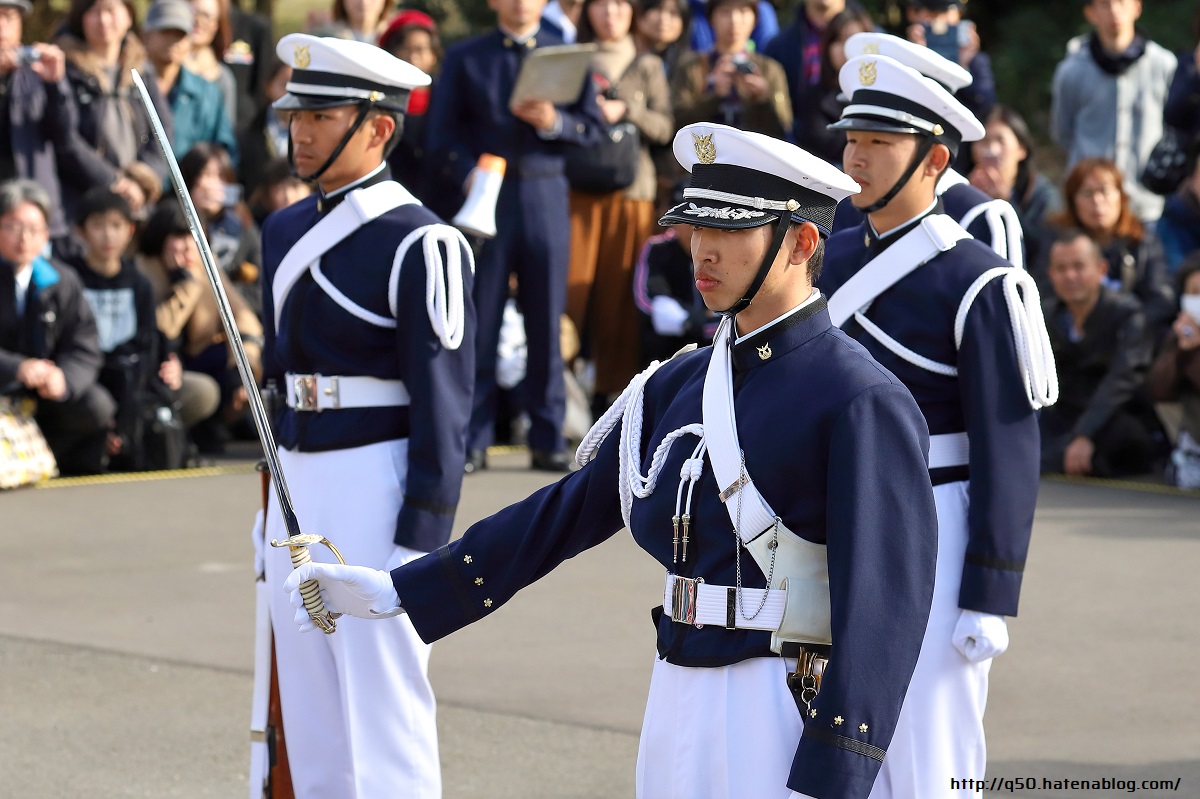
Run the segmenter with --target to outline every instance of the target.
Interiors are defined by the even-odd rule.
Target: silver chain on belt
[[[766,589],[763,593],[758,607],[753,614],[747,616],[745,612],[742,593],[741,556],[741,550],[745,547],[739,532],[742,526],[742,497],[744,492],[739,490],[737,497],[737,506],[736,523],[734,528],[735,544],[735,561],[736,581],[735,588],[738,608],[742,618],[749,621],[757,617],[764,607],[771,590],[778,546],[779,528],[781,521],[778,516],[774,516],[773,534],[772,542],[769,546],[771,552],[770,566],[766,581]],[[740,481],[744,486],[748,481],[745,466],[745,456],[743,450],[741,454]]]

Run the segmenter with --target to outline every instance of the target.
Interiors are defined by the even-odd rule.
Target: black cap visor
[[[837,122],[827,125],[827,130],[835,130],[848,131],[859,130],[903,134],[931,135],[926,131],[894,120],[878,118],[857,116],[842,119]]]
[[[277,111],[319,110],[344,106],[355,106],[368,101],[362,98],[338,97],[316,95],[296,94],[288,92],[273,103],[272,107]]]
[[[696,198],[686,200],[668,210],[659,221],[660,225],[682,224],[729,230],[747,229],[757,227],[777,221],[782,212],[776,211],[753,209],[716,200]]]

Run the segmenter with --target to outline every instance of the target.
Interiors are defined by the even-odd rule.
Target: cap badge
[[[695,153],[700,164],[711,164],[715,163],[717,154],[715,145],[712,140],[714,134],[700,135],[692,132]]]
[[[865,45],[862,50],[862,55],[879,54],[880,51],[878,43],[871,42]]]
[[[310,45],[295,45],[294,54],[295,67],[301,69],[305,69],[311,64]]]
[[[757,354],[761,360],[765,361],[771,358],[773,353],[772,353],[769,343],[757,348]]]
[[[877,76],[877,61],[863,61],[859,67],[858,74],[860,81],[863,86],[871,86],[876,82]]]

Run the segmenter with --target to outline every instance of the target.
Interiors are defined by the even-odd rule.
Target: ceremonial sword
[[[293,569],[311,561],[307,546],[319,543],[328,547],[341,562],[346,563],[334,545],[321,535],[301,533],[264,405],[251,369],[218,268],[197,212],[160,119],[139,73],[131,69],[133,80],[139,92],[152,126],[152,130],[168,164],[173,182],[193,237],[198,247],[208,280],[214,293],[225,332],[231,346],[275,490],[288,536],[284,542],[270,540],[272,547],[289,547]],[[321,599],[317,580],[301,582],[300,589],[305,608],[313,621],[326,635],[335,632],[337,615],[327,611]]]

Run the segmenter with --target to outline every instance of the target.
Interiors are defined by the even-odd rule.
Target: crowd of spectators
[[[270,106],[283,92],[292,71],[274,56],[270,22],[227,0],[153,0],[140,16],[130,0],[73,0],[50,40],[30,43],[22,33],[31,0],[0,0],[0,391],[37,395],[40,422],[65,474],[152,467],[221,449],[231,436],[252,436],[245,399],[201,264],[129,71],[141,73],[203,222],[255,370],[262,339],[259,226],[267,215],[311,192],[289,169],[287,120]],[[957,96],[987,125],[985,138],[962,150],[953,167],[985,195],[1011,203],[1024,229],[1024,263],[1040,284],[1063,397],[1043,418],[1045,471],[1119,476],[1161,470],[1181,485],[1200,488],[1200,206],[1200,48],[1174,55],[1148,38],[1137,25],[1140,0],[1089,0],[1082,5],[1089,32],[1069,41],[1053,78],[1050,134],[1066,161],[1039,164],[1031,128],[1013,108],[1000,104],[985,41],[956,0],[910,0],[901,34],[958,62],[974,79]],[[588,169],[589,145],[568,157],[569,253],[560,308],[579,338],[564,369],[581,378],[593,416],[602,412],[644,363],[711,336],[714,322],[691,285],[687,229],[659,229],[658,214],[680,198],[680,171],[669,150],[674,131],[694,121],[718,122],[790,140],[839,165],[845,135],[827,130],[846,104],[837,82],[847,39],[881,24],[854,0],[799,0],[794,7],[760,0],[550,0],[533,30],[597,47],[578,112],[611,141],[633,137],[628,174],[615,183]],[[431,89],[415,91],[389,162],[393,175],[440,215],[451,219],[464,200],[469,170],[447,146],[443,43],[433,17],[389,0],[339,0],[309,20],[310,32],[372,42],[435,76]],[[1162,140],[1172,136],[1188,157],[1164,197],[1141,182]],[[532,106],[512,111],[545,142],[565,135],[561,119]],[[502,33],[515,12],[494,0]],[[162,441],[186,429],[182,455]]]

